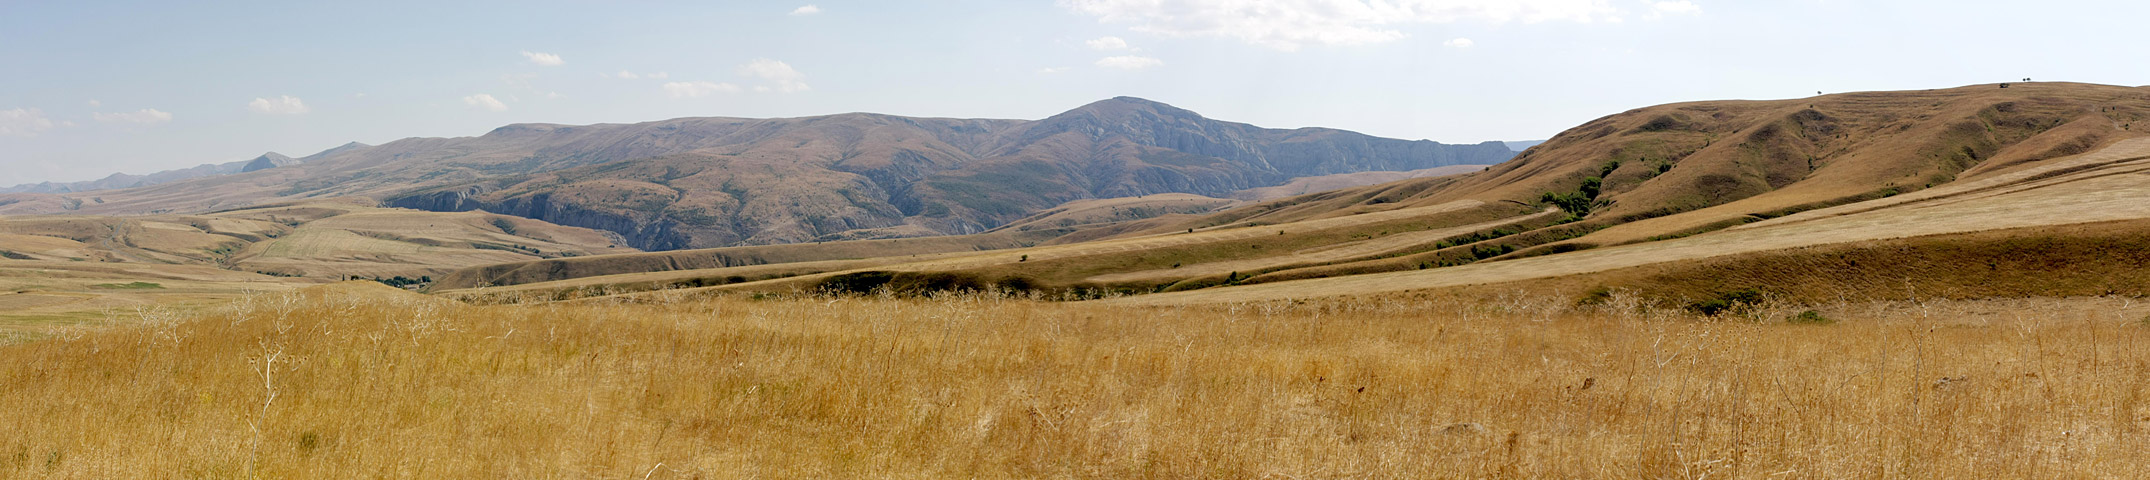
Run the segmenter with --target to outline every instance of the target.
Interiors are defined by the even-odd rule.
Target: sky
[[[1137,96],[1176,105],[1215,118],[1275,128],[1336,127],[1380,136],[1456,143],[1542,139],[1595,118],[1642,106],[1696,100],[1798,98],[1821,92],[1926,89],[2034,78],[2123,85],[2150,84],[2150,64],[2127,56],[2150,3],[2109,1],[1593,0],[950,0],[367,2],[142,2],[0,0],[0,186],[43,181],[75,181],[249,159],[269,150],[297,157],[353,141],[378,144],[409,137],[474,136],[509,123],[626,123],[695,116],[795,117],[860,111],[912,116],[1038,119],[1113,96]]]

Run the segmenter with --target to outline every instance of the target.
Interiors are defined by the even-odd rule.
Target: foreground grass
[[[2150,332],[2133,301],[2121,299],[1854,305],[1823,309],[1833,325],[1784,325],[1782,311],[1719,321],[1624,307],[1571,308],[1564,302],[1521,300],[1462,303],[1368,300],[1177,309],[1122,308],[981,297],[938,299],[705,300],[640,304],[471,306],[341,284],[339,289],[255,298],[199,317],[151,316],[136,325],[77,331],[0,349],[0,476],[104,478],[203,477],[606,477],[664,478],[815,477],[1676,477],[1819,478],[1868,477],[2142,477],[2149,432]]]

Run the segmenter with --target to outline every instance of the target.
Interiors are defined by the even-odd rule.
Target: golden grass
[[[1795,248],[1971,232],[2063,226],[2150,218],[2150,175],[2150,156],[2150,139],[2120,143],[2105,152],[2044,168],[2014,172],[1983,181],[1946,185],[1903,200],[1888,198],[1812,211],[1702,235],[1559,254],[1427,270],[1390,272],[1270,283],[1138,297],[1131,302],[1154,304],[1243,302],[1308,297],[1393,292],[1522,281]]]
[[[1715,320],[1635,308],[1619,295],[1606,307],[1576,309],[1565,299],[1496,299],[1479,302],[1387,299],[1184,308],[1134,308],[976,296],[912,300],[873,298],[467,306],[363,283],[251,299],[190,319],[152,313],[136,325],[76,331],[0,351],[0,476],[79,478],[208,477],[512,477],[516,478],[953,477],[1335,478],[1340,477],[1701,477],[1780,478],[2141,477],[2150,416],[2150,333],[2140,301],[2118,298],[1836,305],[1820,309],[1834,325],[1784,325],[1785,309]]]
[[[45,337],[51,325],[105,325],[128,320],[147,308],[169,311],[191,311],[221,307],[235,299],[263,292],[281,292],[321,282],[317,280],[271,277],[199,266],[123,263],[19,261],[0,261],[0,345]],[[161,288],[100,288],[99,285],[121,285],[144,281],[158,284]]]

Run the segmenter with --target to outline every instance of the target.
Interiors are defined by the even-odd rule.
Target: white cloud
[[[311,109],[298,98],[286,95],[275,99],[263,98],[257,98],[248,103],[248,109],[256,113],[282,115],[291,115],[309,113]]]
[[[738,74],[742,76],[760,79],[775,83],[773,87],[765,86],[757,87],[756,91],[768,91],[772,88],[776,91],[787,93],[808,91],[810,87],[803,82],[804,75],[786,63],[770,59],[763,58],[752,61],[738,68]]]
[[[489,94],[480,93],[461,98],[466,104],[475,107],[497,112],[504,111],[508,109],[507,105],[495,98]]]
[[[630,71],[623,70],[615,74],[605,74],[601,73],[600,76],[607,78],[615,78],[629,80],[649,79],[656,80],[660,80],[668,78],[668,74],[664,72],[642,73],[638,74]]]
[[[821,13],[821,8],[815,5],[809,4],[797,8],[790,12],[790,15],[797,16],[813,15]]]
[[[631,72],[624,70],[614,75],[615,78],[625,79],[632,80],[639,79],[640,76]]]
[[[690,98],[701,97],[719,93],[736,93],[742,91],[739,86],[728,83],[719,83],[703,81],[695,81],[691,82],[670,82],[662,85],[663,90],[673,98]]]
[[[1128,55],[1130,56],[1115,56],[1103,58],[1095,62],[1096,66],[1108,68],[1131,70],[1141,69],[1164,65],[1161,60],[1150,57]]]
[[[1397,28],[1403,25],[1471,21],[1492,23],[1566,21],[1580,22],[1613,21],[1621,12],[1607,0],[1057,0],[1063,7],[1098,17],[1102,22],[1128,24],[1135,30],[1166,35],[1224,37],[1286,51],[1295,50],[1306,44],[1341,46],[1383,43],[1405,38],[1406,34]]]
[[[1096,50],[1115,50],[1126,49],[1129,45],[1125,40],[1115,36],[1108,36],[1086,41],[1085,44],[1089,47]]]
[[[130,123],[146,125],[150,125],[168,122],[172,119],[172,114],[154,109],[143,109],[135,112],[111,113],[94,113],[92,117],[101,122],[114,123]]]
[[[53,121],[45,117],[41,111],[37,109],[14,108],[7,110],[0,110],[0,136],[12,136],[31,137],[51,128],[55,125]]]
[[[1069,71],[1070,67],[1048,67],[1038,69],[1036,73],[1043,74],[1054,74],[1063,73]]]
[[[102,105],[101,101],[95,99],[87,100],[87,105],[93,108],[100,107]]]
[[[1652,11],[1643,18],[1650,20],[1658,19],[1668,14],[1696,15],[1701,13],[1701,7],[1691,1],[1685,0],[1673,0],[1669,1],[1649,1]]]
[[[555,54],[526,51],[522,51],[521,54],[526,57],[529,62],[535,65],[544,66],[559,66],[564,64],[564,60],[559,56]]]
[[[1474,41],[1468,38],[1456,38],[1444,42],[1443,45],[1454,48],[1469,48],[1475,45]]]

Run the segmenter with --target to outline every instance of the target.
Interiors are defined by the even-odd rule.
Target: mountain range
[[[265,169],[298,164],[350,150],[368,147],[365,143],[351,142],[302,158],[294,158],[275,152],[268,152],[251,159],[217,164],[204,164],[189,168],[168,170],[142,175],[118,173],[96,180],[57,183],[47,182],[21,184],[9,187],[0,187],[0,193],[35,193],[58,194],[133,188],[207,177],[251,172]]]
[[[2139,291],[2150,204],[2150,134],[2132,131],[2133,122],[2150,120],[2150,89],[2042,81],[1911,91],[1844,93],[1788,100],[1687,102],[1633,109],[1586,122],[1484,170],[1260,200],[1213,212],[1091,222],[1029,222],[979,235],[896,241],[689,250],[534,260],[469,268],[447,276],[435,288],[517,285],[519,289],[572,297],[610,288],[704,287],[714,291],[773,292],[890,285],[914,292],[986,286],[1076,295],[1115,292],[1159,303],[1269,300],[1482,286],[1490,292],[1541,291],[1556,295],[1623,289],[1674,305],[1745,289],[1815,301],[1907,294],[1945,295],[2108,294]],[[1057,235],[1034,246],[978,252],[1019,232]]]
[[[1328,128],[1270,129],[1207,118],[1188,110],[1130,96],[1092,103],[1042,120],[916,118],[862,113],[784,119],[686,118],[633,124],[565,125],[516,123],[473,138],[419,138],[332,150],[278,168],[246,169],[264,159],[251,160],[230,173],[92,193],[0,194],[0,214],[51,213],[110,214],[197,213],[332,197],[365,197],[387,206],[434,211],[486,211],[614,232],[636,248],[651,250],[977,233],[1074,200],[1182,193],[1222,196],[1241,190],[1283,184],[1295,178],[1370,171],[1406,171],[1453,165],[1500,163],[1515,154],[1501,142],[1462,145],[1388,139]]]

